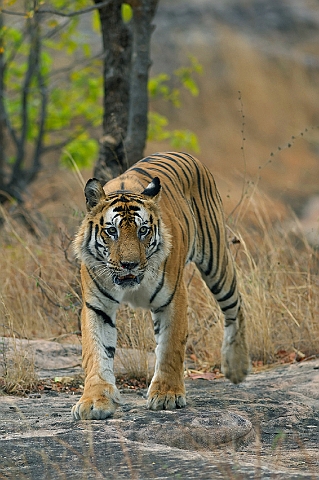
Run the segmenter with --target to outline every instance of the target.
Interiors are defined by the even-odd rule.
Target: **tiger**
[[[155,356],[155,371],[147,392],[146,407],[151,410],[179,409],[186,406],[186,393],[184,379],[184,361],[188,332],[187,303],[187,289],[183,275],[185,264],[194,262],[207,286],[217,301],[224,315],[224,335],[222,345],[222,371],[225,377],[235,384],[243,381],[249,371],[250,363],[246,335],[245,317],[237,280],[235,266],[227,241],[223,207],[212,173],[198,160],[187,153],[168,152],[152,154],[140,160],[118,177],[110,180],[103,186],[95,177],[87,181],[84,192],[86,200],[87,213],[75,237],[74,244],[75,253],[81,262],[81,278],[83,305],[81,315],[82,359],[85,378],[83,394],[72,410],[73,420],[105,419],[112,416],[122,401],[115,383],[114,364],[117,337],[116,322],[116,313],[121,303],[150,310],[153,323],[156,343]]]

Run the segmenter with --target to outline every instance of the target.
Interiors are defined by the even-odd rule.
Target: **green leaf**
[[[92,27],[94,32],[96,33],[100,33],[101,27],[99,14],[97,10],[96,9],[93,13],[92,18]]]
[[[89,44],[83,44],[82,46],[83,52],[85,56],[85,57],[89,58],[90,57],[92,52],[91,53],[91,48]]]
[[[159,114],[155,112],[149,112],[148,118],[149,122],[148,127],[148,140],[158,141],[162,141],[168,138],[170,133],[166,131],[165,128],[168,124],[168,119],[162,115]]]
[[[78,169],[91,167],[94,162],[96,161],[98,152],[99,146],[97,141],[89,137],[87,133],[83,132],[78,138],[70,142],[62,153],[60,161],[62,165],[68,168],[75,169],[74,163]]]
[[[128,23],[132,18],[133,14],[133,11],[131,6],[125,3],[124,2],[121,6],[121,10],[122,18],[124,22],[124,23]]]
[[[200,150],[197,137],[195,133],[188,130],[174,130],[171,134],[170,138],[170,142],[173,147],[178,150],[184,149],[186,150],[190,150],[198,154]]]
[[[168,74],[162,73],[156,76],[149,79],[148,86],[148,91],[149,97],[154,99],[161,98],[173,104],[177,108],[181,107],[180,96],[180,91],[176,88],[171,87],[169,84],[170,80],[171,82],[171,78]]]
[[[203,70],[201,65],[194,56],[189,56],[190,65],[186,67],[182,67],[174,71],[175,76],[179,79],[184,87],[194,96],[198,96],[199,92],[199,89],[196,82],[194,78],[194,74],[201,74]]]
[[[175,149],[180,150],[184,149],[194,151],[192,152],[198,153],[200,150],[197,137],[195,133],[188,130],[170,130],[167,128],[169,124],[168,120],[165,116],[161,115],[156,112],[149,112],[148,140],[157,141],[161,141],[168,140],[171,145]]]

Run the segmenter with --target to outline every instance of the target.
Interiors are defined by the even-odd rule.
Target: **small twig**
[[[0,324],[0,328],[1,327],[5,328],[9,330],[19,337],[19,339],[27,339],[27,338],[22,336],[20,333],[13,329],[9,326],[4,324]]]
[[[59,339],[65,338],[74,335],[81,336],[81,332],[80,330],[76,330],[76,331],[63,334],[53,337],[45,339],[47,341],[57,341]]]
[[[79,305],[65,306],[55,302],[48,294],[41,284],[40,279],[38,278],[36,278],[37,282],[37,284],[43,294],[52,305],[58,308],[60,308],[66,311],[68,311],[75,307],[73,306],[77,306]]]
[[[65,17],[71,17],[91,12],[92,11],[101,9],[109,5],[113,0],[107,0],[96,5],[75,11],[67,13],[53,9],[38,9],[32,12],[17,12],[9,10],[4,9],[0,9],[0,13],[11,15],[27,17],[27,16],[34,15],[34,13],[43,14],[51,14],[60,16]]]

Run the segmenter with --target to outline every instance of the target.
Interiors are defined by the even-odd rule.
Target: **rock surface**
[[[123,394],[123,404],[112,418],[105,421],[73,422],[70,415],[70,409],[78,397],[70,394],[62,394],[52,391],[24,398],[0,396],[0,478],[57,479],[67,478],[144,479],[198,478],[205,479],[265,479],[272,478],[290,480],[319,478],[319,359],[287,366],[282,366],[255,374],[251,374],[243,384],[235,386],[224,380],[187,380],[188,404],[185,410],[151,412],[145,409],[144,391],[128,393],[126,389]],[[64,357],[55,356],[56,366],[68,365],[68,374],[72,373],[69,363],[68,346],[63,346]],[[71,360],[74,360],[74,347],[70,347]],[[48,366],[50,362],[49,348],[46,344]]]

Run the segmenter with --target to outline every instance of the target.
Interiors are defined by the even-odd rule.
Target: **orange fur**
[[[155,410],[162,409],[181,408],[186,405],[183,367],[188,328],[187,323],[187,292],[183,278],[183,270],[186,263],[192,261],[196,263],[205,281],[223,310],[225,317],[225,335],[222,349],[224,374],[235,384],[243,380],[249,368],[249,360],[245,332],[244,318],[237,286],[235,269],[226,241],[224,219],[221,201],[211,174],[200,162],[187,154],[167,153],[155,154],[140,161],[121,176],[108,182],[103,188],[95,178],[88,182],[85,190],[88,212],[75,240],[75,251],[82,262],[81,273],[83,295],[82,328],[83,362],[86,378],[83,396],[72,410],[74,419],[106,418],[111,415],[120,402],[113,371],[113,360],[116,344],[115,312],[122,302],[151,310],[157,344],[155,373],[148,391],[147,407]]]

